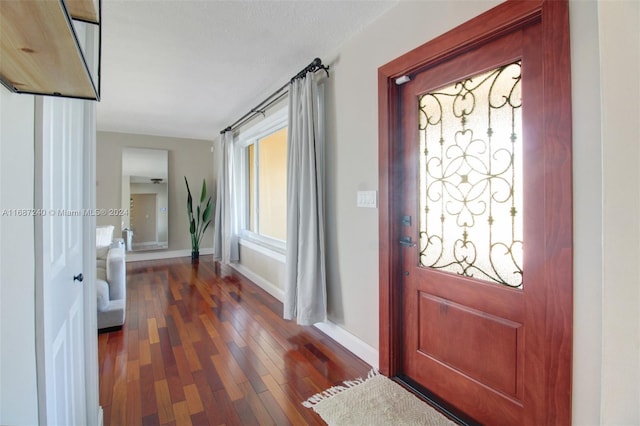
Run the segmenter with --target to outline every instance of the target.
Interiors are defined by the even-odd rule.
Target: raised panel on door
[[[454,302],[421,292],[418,296],[418,315],[417,319],[418,335],[417,350],[434,362],[456,371],[472,380],[476,380],[497,391],[516,398],[521,397],[522,367],[521,362],[523,335],[522,324],[503,318],[494,316]]]

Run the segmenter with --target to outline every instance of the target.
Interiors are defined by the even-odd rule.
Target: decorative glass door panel
[[[523,287],[523,178],[521,62],[517,61],[421,95],[418,97],[420,158],[419,165],[420,239],[419,266],[519,288]]]

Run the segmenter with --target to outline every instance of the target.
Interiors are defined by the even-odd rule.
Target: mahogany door
[[[543,20],[536,18],[463,52],[442,59],[409,74],[410,82],[397,81],[397,146],[393,147],[398,166],[388,200],[398,200],[392,219],[399,221],[390,234],[398,245],[395,300],[397,317],[393,318],[397,340],[391,351],[396,360],[390,372],[410,379],[482,424],[560,424],[570,420],[571,292],[571,244],[570,139],[558,142],[548,107],[559,100],[546,87]]]

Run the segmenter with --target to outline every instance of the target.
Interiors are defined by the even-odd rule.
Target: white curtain
[[[287,240],[284,315],[284,319],[295,319],[299,325],[309,325],[326,320],[326,285],[324,223],[324,175],[323,86],[317,83],[315,73],[309,72],[304,78],[293,80],[289,90],[289,115],[287,181]]]
[[[237,201],[234,185],[234,138],[232,132],[226,131],[221,138],[221,145],[217,161],[218,175],[217,182],[216,203],[214,221],[214,258],[225,264],[239,261],[238,230],[236,217]]]

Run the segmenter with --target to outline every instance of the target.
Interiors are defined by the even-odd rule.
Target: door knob
[[[73,277],[74,281],[82,282],[84,278],[82,273],[81,273],[77,275],[76,275]]]

